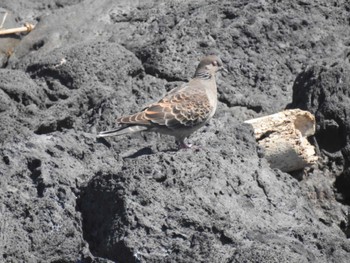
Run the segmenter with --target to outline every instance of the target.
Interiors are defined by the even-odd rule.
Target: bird
[[[175,137],[175,141],[180,149],[192,148],[192,144],[187,144],[185,141],[191,134],[206,124],[214,116],[217,106],[217,96],[216,73],[221,70],[227,71],[223,64],[222,60],[216,55],[209,55],[202,58],[199,63],[192,79],[186,83],[169,91],[163,98],[156,102],[149,105],[140,111],[134,114],[117,118],[116,122],[121,126],[115,129],[98,133],[97,138],[113,136],[118,136],[142,131],[153,132],[169,135]]]

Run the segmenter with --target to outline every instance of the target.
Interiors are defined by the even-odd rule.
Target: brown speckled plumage
[[[140,131],[153,131],[174,136],[177,142],[181,148],[185,148],[190,147],[183,142],[190,134],[201,127],[214,115],[217,104],[217,90],[215,78],[215,73],[222,68],[222,61],[216,56],[211,55],[202,59],[196,71],[194,78],[185,84],[168,92],[162,99],[155,103],[151,104],[141,111],[132,115],[121,117],[117,119],[117,123],[122,125],[119,129],[100,133],[97,137],[104,137]]]

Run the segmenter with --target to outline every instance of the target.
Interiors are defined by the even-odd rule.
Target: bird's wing
[[[174,129],[182,127],[190,127],[195,126],[207,120],[207,119],[212,111],[208,98],[204,90],[193,89],[183,88],[185,89],[180,89],[175,92],[168,93],[165,97],[156,103],[150,105],[141,112],[128,116],[117,119],[117,123],[149,125],[155,124],[163,126],[166,126],[171,129]]]
[[[166,93],[164,97],[170,96],[174,94],[183,90],[185,90],[189,88],[188,83],[185,83],[182,85],[172,89]]]

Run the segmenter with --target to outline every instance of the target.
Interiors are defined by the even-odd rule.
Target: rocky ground
[[[183,1],[41,0],[1,0],[0,7],[10,12],[3,27],[21,26],[26,21],[36,25],[35,30],[24,36],[7,36],[0,39],[0,262],[221,262],[348,262],[350,253],[350,228],[349,224],[350,186],[350,4],[346,1],[244,1]],[[192,142],[202,146],[199,151],[177,151],[172,138],[155,134],[141,134],[96,141],[95,133],[115,126],[115,117],[132,112],[162,96],[167,91],[191,78],[200,58],[210,52],[219,53],[230,73],[218,74],[219,107],[212,121],[191,137]],[[277,112],[286,108],[299,108],[311,111],[317,118],[317,133],[311,140],[317,148],[320,160],[316,166],[291,174],[271,169],[264,158],[263,150],[257,146],[250,127],[243,124],[244,120]]]

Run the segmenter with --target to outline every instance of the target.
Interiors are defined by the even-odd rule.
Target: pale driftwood
[[[33,30],[35,26],[34,25],[29,23],[24,23],[26,24],[22,27],[15,28],[9,29],[0,29],[0,35],[3,35],[16,33],[25,32],[29,32]]]
[[[256,139],[261,146],[265,149],[265,157],[273,168],[277,168],[283,171],[288,172],[298,170],[316,163],[317,159],[315,148],[308,142],[307,137],[315,134],[315,117],[309,112],[298,109],[294,109],[292,110],[287,110],[275,114],[246,121],[244,122],[252,125],[253,127]]]
[[[0,29],[4,27],[3,26],[6,20],[8,14],[9,13],[5,12],[1,23],[0,25]]]

